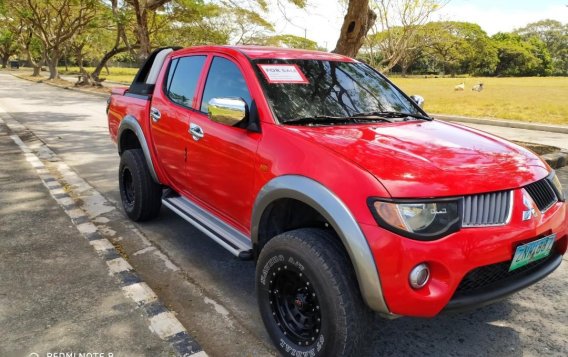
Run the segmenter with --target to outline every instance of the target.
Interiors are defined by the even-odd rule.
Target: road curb
[[[49,193],[69,217],[81,236],[86,239],[98,255],[107,265],[110,275],[114,276],[118,281],[119,286],[125,296],[130,299],[145,312],[148,320],[149,329],[161,339],[169,343],[178,356],[207,357],[207,354],[176,317],[158,298],[156,293],[145,283],[110,241],[102,235],[97,227],[69,194],[57,179],[49,171],[41,160],[25,143],[21,138],[20,134],[27,134],[27,128],[14,119],[6,112],[0,108],[0,114],[4,114],[10,119],[8,122],[0,118],[0,124],[5,125],[9,130],[9,136],[18,146],[39,177],[44,186],[48,189]]]
[[[556,169],[562,168],[568,164],[568,151],[562,150],[563,151],[542,155],[541,157],[548,163],[551,168]]]
[[[431,114],[434,118],[446,121],[453,121],[467,123],[487,125],[532,130],[551,132],[566,134],[568,134],[568,126],[558,125],[531,123],[498,119],[467,117],[454,115],[440,114]]]

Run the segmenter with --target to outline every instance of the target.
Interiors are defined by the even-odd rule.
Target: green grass
[[[108,81],[123,83],[127,84],[131,83],[138,70],[137,68],[127,68],[113,67],[109,67],[110,73],[111,74],[107,74],[106,69],[103,68],[100,75],[101,78],[106,78],[107,82]],[[79,74],[79,67],[70,67],[66,71],[64,67],[58,67],[61,75],[75,75]],[[94,67],[84,67],[90,74],[94,69]]]
[[[416,94],[422,95],[425,99],[425,110],[430,113],[443,114],[451,114],[465,116],[511,119],[532,122],[559,124],[568,124],[568,102],[565,98],[568,94],[568,77],[537,77],[515,78],[434,78],[414,77],[410,78],[392,77],[392,81],[409,95]],[[471,91],[472,86],[480,82],[484,83],[484,90],[480,92]],[[454,91],[454,86],[465,81],[465,91]]]

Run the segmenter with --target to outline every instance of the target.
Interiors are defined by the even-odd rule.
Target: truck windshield
[[[360,118],[366,115],[380,116],[384,114],[392,118],[394,113],[409,114],[408,118],[419,118],[423,117],[417,107],[398,90],[386,80],[365,64],[334,61],[312,60],[295,60],[262,59],[253,61],[253,66],[263,87],[268,100],[278,120],[282,123],[291,123],[309,120],[315,123],[319,121],[329,123],[330,118],[334,119],[349,118],[355,116]]]

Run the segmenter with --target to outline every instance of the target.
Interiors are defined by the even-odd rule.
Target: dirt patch
[[[77,89],[81,91],[88,92],[104,94],[111,94],[111,88],[83,85],[78,86],[74,83],[63,79],[55,79],[49,80],[44,77],[39,77],[26,74],[12,74],[19,78],[27,80],[38,83],[44,83],[67,89]]]
[[[539,155],[543,155],[561,151],[561,149],[557,147],[539,144],[519,141],[512,141],[515,143],[528,149],[533,151]]]

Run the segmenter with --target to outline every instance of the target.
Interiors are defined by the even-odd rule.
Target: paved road
[[[568,151],[568,134],[530,130],[519,128],[513,128],[497,126],[493,126],[481,124],[465,123],[455,122],[457,123],[495,134],[506,139],[527,142],[534,142],[557,147]]]
[[[175,351],[168,342],[162,340],[148,329],[148,318],[145,312],[132,301],[124,296],[117,281],[111,276],[103,259],[98,258],[89,243],[72,224],[68,216],[52,197],[18,146],[8,135],[7,127],[0,123],[0,218],[0,337],[0,356],[27,356],[36,353],[44,357],[45,352],[108,353],[118,356],[174,355]]]
[[[210,355],[265,355],[273,352],[257,311],[254,293],[254,267],[252,262],[243,262],[236,259],[166,209],[163,209],[160,218],[147,224],[131,226],[120,213],[109,217],[123,242],[129,242],[130,227],[154,246],[142,249],[133,241],[124,247],[133,265],[160,297],[179,314],[180,319]],[[564,265],[546,280],[503,302],[469,313],[441,316],[431,320],[403,318],[391,321],[378,320],[373,328],[374,332],[368,342],[366,355],[485,355],[500,356],[541,355],[568,355],[567,338],[568,305],[566,281],[568,277],[568,263]],[[104,111],[106,101],[102,98],[20,80],[0,73],[0,106],[29,128],[46,143],[81,177],[114,204],[119,201],[116,176],[118,161],[115,148],[108,136]],[[157,248],[165,259],[165,268],[157,268],[142,251]],[[568,169],[562,171],[563,182],[568,186]],[[208,314],[200,314],[201,309],[209,309]]]

